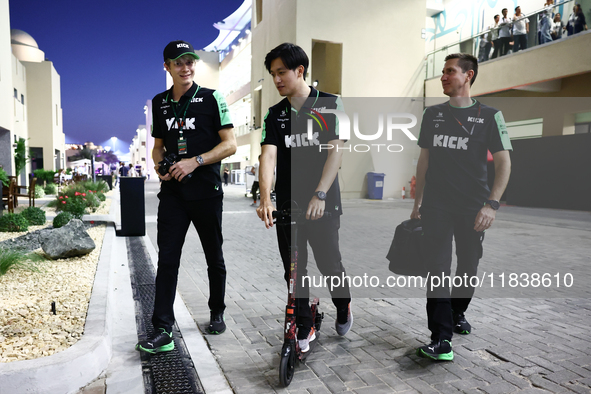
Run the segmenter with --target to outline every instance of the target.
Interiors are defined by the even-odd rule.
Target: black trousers
[[[154,309],[152,322],[155,329],[162,328],[170,330],[174,324],[175,320],[173,309],[175,297],[182,249],[189,226],[193,222],[200,239],[207,263],[210,292],[209,305],[210,310],[215,313],[223,312],[225,308],[224,298],[225,296],[226,270],[222,250],[222,195],[212,198],[203,200],[185,201],[173,195],[160,193],[158,196],[160,200],[158,209],[157,240],[159,252]]]
[[[421,214],[427,262],[431,276],[450,276],[452,257],[452,239],[455,239],[457,261],[456,276],[469,278],[476,275],[479,260],[482,256],[482,242],[484,238],[484,232],[477,232],[473,229],[476,213],[468,214],[454,214],[440,210],[421,207]],[[431,340],[451,340],[453,333],[453,313],[462,313],[466,311],[474,293],[474,287],[469,286],[469,280],[458,287],[453,288],[450,296],[449,280],[432,289],[430,282],[427,287],[427,307],[428,327],[431,332]]]
[[[257,199],[257,195],[259,188],[259,181],[254,181],[251,188],[251,192],[253,197],[253,199],[256,203]]]
[[[501,49],[500,56],[503,56],[507,54],[510,48],[510,45],[511,37],[502,37],[500,38],[501,44]]]
[[[513,51],[514,53],[520,50],[524,50],[527,49],[527,43],[528,45],[527,38],[527,34],[522,34],[518,35],[514,35],[514,42]]]
[[[494,49],[491,59],[494,59],[498,57],[501,52],[501,46],[502,48],[501,39],[498,39],[493,41]]]
[[[323,276],[336,276],[341,277],[346,274],[345,269],[342,264],[339,248],[339,238],[338,231],[340,227],[340,216],[315,221],[309,221],[304,225],[298,225],[297,241],[298,251],[297,267],[296,308],[297,322],[298,326],[311,327],[313,323],[309,300],[309,292],[308,281],[302,286],[302,277],[307,275],[308,249],[307,244],[309,243],[319,270]],[[284,267],[284,277],[289,287],[291,261],[289,247],[293,240],[290,225],[276,225],[279,248]],[[346,283],[340,287],[332,289],[329,287],[333,303],[338,308],[345,308],[351,300],[349,285]]]

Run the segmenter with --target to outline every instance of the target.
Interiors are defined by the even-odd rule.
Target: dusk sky
[[[23,30],[34,38],[47,59],[51,61],[61,78],[61,102],[63,113],[63,127],[67,143],[82,143],[90,141],[100,145],[110,144],[110,138],[114,136],[118,138],[116,150],[127,152],[138,125],[145,123],[144,104],[155,95],[166,89],[162,53],[167,43],[174,40],[184,40],[190,42],[196,50],[202,49],[216,39],[219,31],[211,25],[226,18],[242,4],[243,0],[165,2],[130,0],[80,1],[10,0],[10,28]]]

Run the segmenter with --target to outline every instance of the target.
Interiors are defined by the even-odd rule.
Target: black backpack
[[[392,244],[386,257],[390,262],[389,266],[389,270],[394,273],[400,275],[427,277],[428,271],[423,256],[424,250],[421,220],[417,219],[410,219],[403,222],[397,226]]]

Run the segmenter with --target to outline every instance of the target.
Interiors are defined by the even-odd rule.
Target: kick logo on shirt
[[[485,119],[476,117],[469,116],[467,119],[468,122],[476,123],[481,124],[483,124]]]
[[[285,136],[285,146],[288,148],[304,147],[315,146],[320,146],[319,138],[319,132],[314,132],[311,139],[307,132],[305,133]]]
[[[186,118],[183,126],[183,130],[195,130],[195,118]],[[178,125],[175,118],[169,118],[165,120],[169,131],[172,129],[178,129]]]
[[[442,135],[434,135],[433,143],[433,147],[443,147],[453,149],[466,150],[468,149],[467,144],[469,141],[469,137],[461,137]]]

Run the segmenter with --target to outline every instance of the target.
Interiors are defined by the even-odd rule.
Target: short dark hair
[[[504,11],[508,11],[508,9],[506,8],[504,8],[503,7],[502,12]]]
[[[309,63],[309,59],[304,50],[300,47],[291,43],[283,43],[273,49],[266,55],[264,64],[269,73],[271,70],[271,64],[275,59],[280,58],[286,67],[291,70],[297,69],[300,65],[304,67],[304,71],[303,75],[306,79]]]
[[[518,7],[515,7],[515,12],[519,7],[520,9],[520,6],[516,6]]]
[[[499,16],[501,15],[497,14],[492,18],[495,19],[498,17],[501,17]]]
[[[473,56],[469,54],[465,53],[454,53],[446,56],[445,61],[454,59],[458,59],[458,64],[464,73],[470,70],[474,70],[474,74],[470,82],[470,87],[474,82],[478,73],[478,63],[477,59]]]

